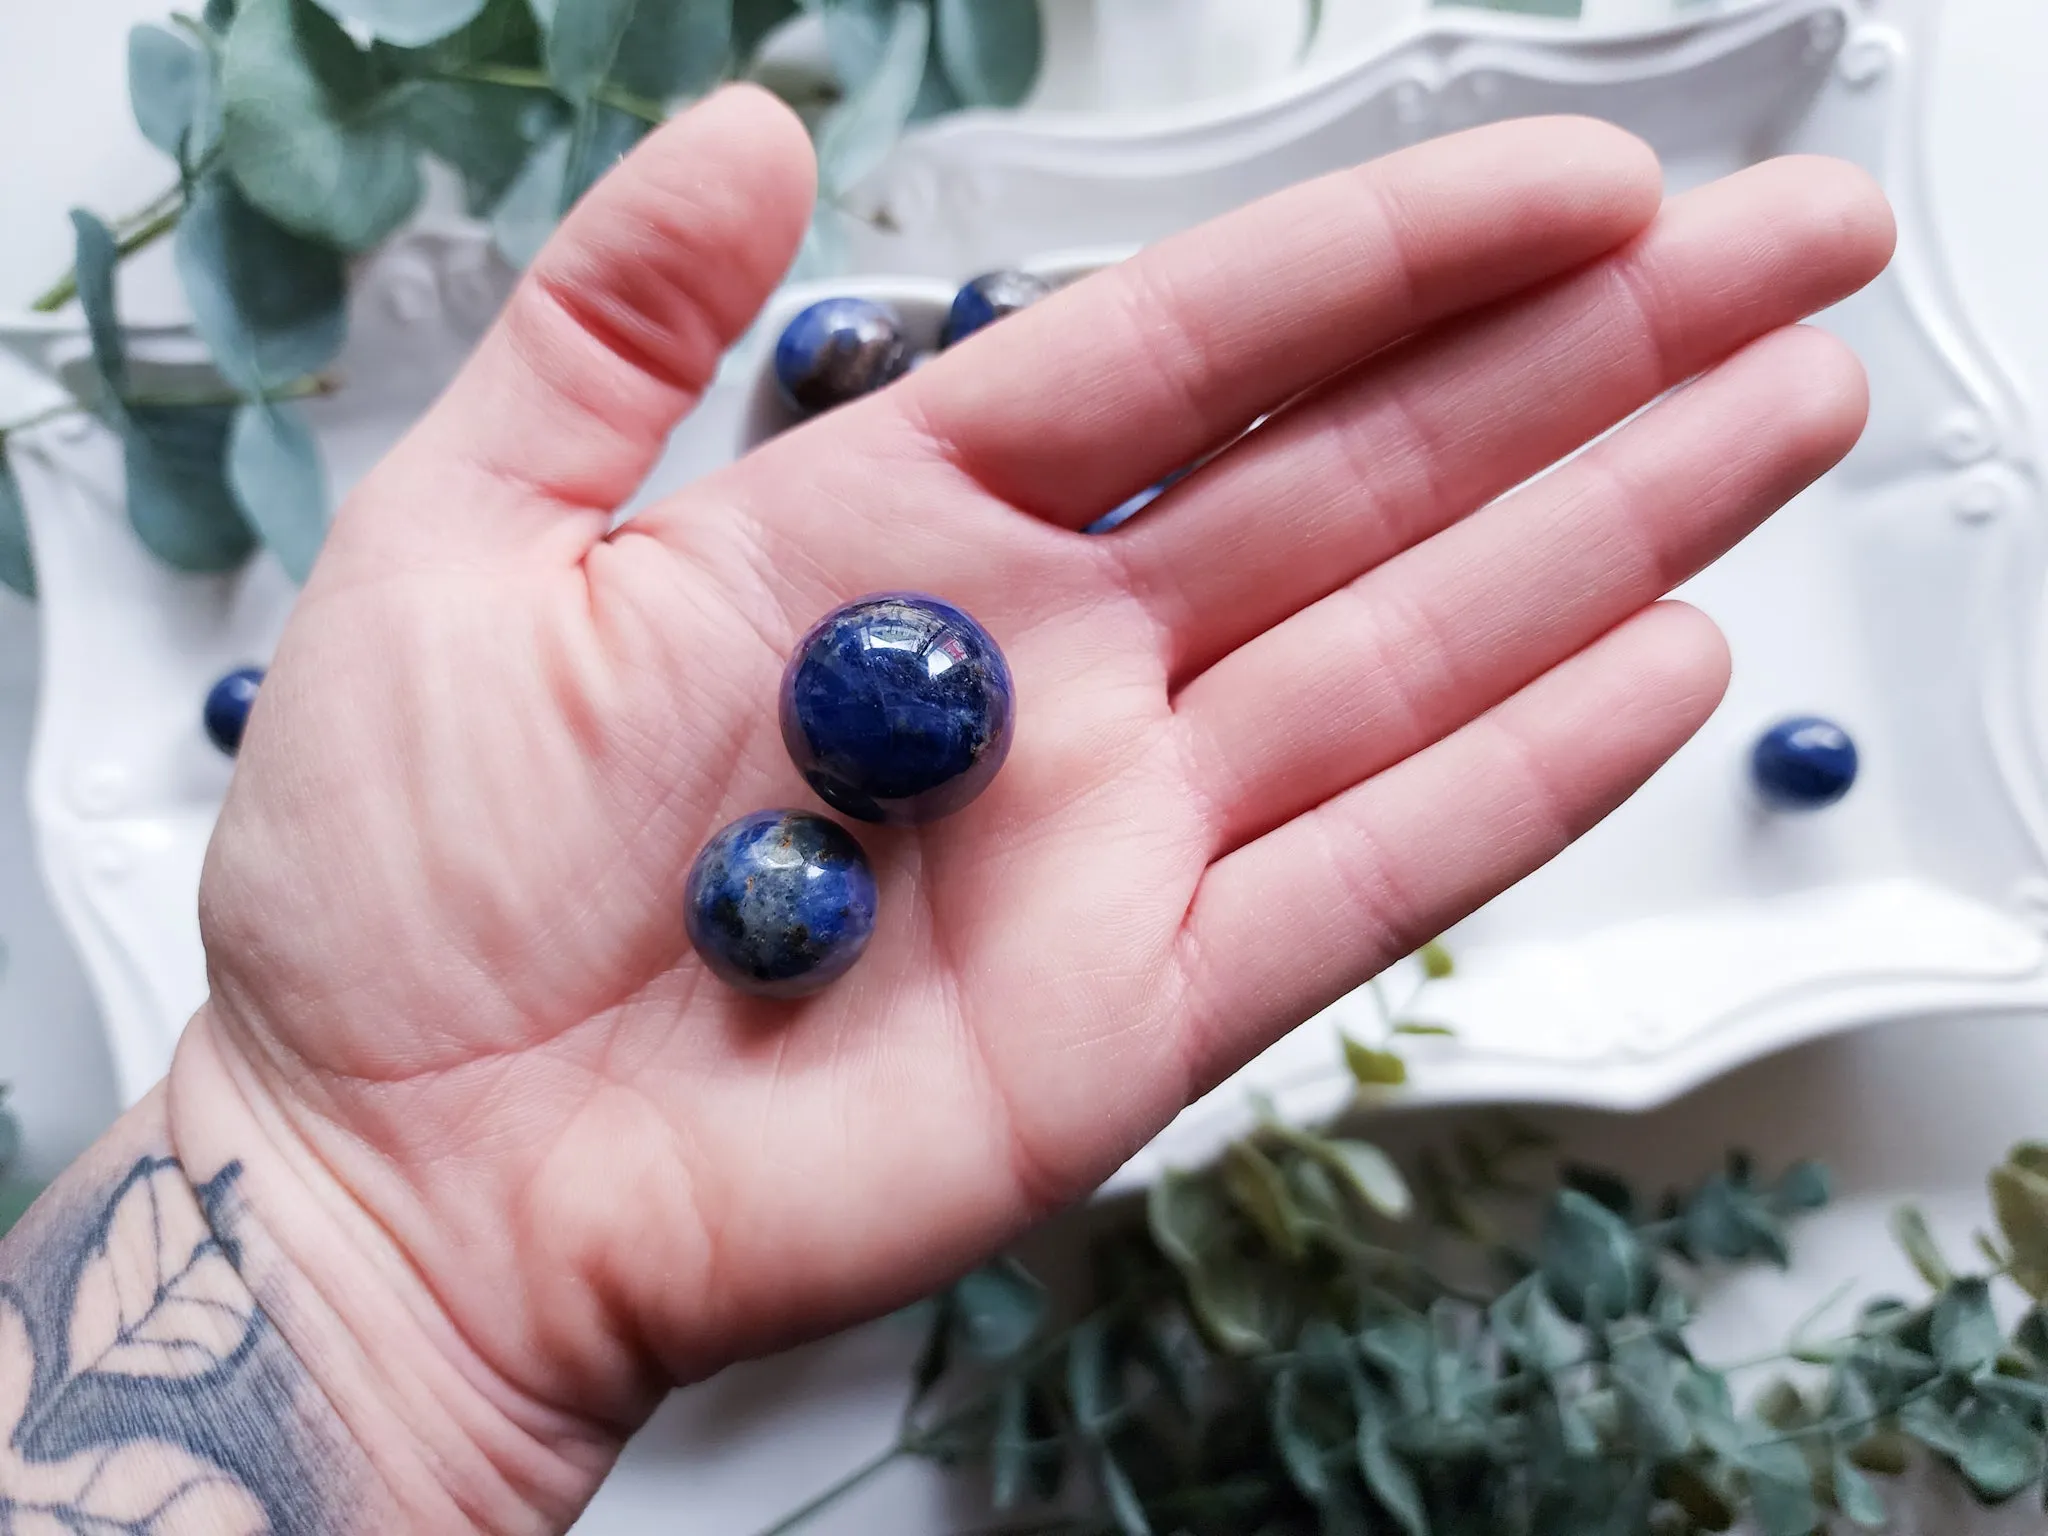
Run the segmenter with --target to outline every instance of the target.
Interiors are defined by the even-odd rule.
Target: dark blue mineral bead
[[[798,810],[765,810],[747,815],[721,829],[701,851],[688,876],[685,899],[686,928],[691,942],[710,969],[726,983],[747,993],[774,998],[800,997],[818,991],[845,973],[858,959],[871,937],[877,909],[877,890],[872,870],[858,842],[840,826],[822,817]]]
[[[999,270],[976,277],[961,288],[953,301],[942,337],[942,346],[951,346],[974,332],[1047,296],[1052,290],[1051,285],[1039,277],[1018,270]]]
[[[227,673],[212,686],[205,699],[202,714],[205,731],[215,746],[226,755],[233,756],[238,753],[250,711],[265,675],[264,668],[246,667]]]
[[[828,614],[801,640],[784,674],[780,710],[783,738],[798,768],[826,804],[866,821],[910,824],[929,821],[961,809],[988,786],[1009,750],[1014,712],[1013,688],[1006,662],[990,634],[961,610],[926,595],[893,592],[856,600]]]
[[[807,415],[825,411],[883,387],[910,369],[910,348],[899,317],[888,307],[862,298],[847,296],[821,300],[800,311],[787,325],[775,347],[774,368],[778,386],[790,406]]]
[[[1858,773],[1858,753],[1853,741],[1838,724],[1816,717],[1797,717],[1776,723],[1757,740],[1752,755],[1752,778],[1761,799],[1772,808],[1782,810],[1818,809],[1835,803],[1848,793]]]

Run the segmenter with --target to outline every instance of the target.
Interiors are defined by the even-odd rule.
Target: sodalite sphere
[[[951,306],[942,337],[942,345],[950,346],[997,320],[1030,306],[1051,293],[1052,286],[1041,278],[1017,270],[1001,270],[977,276],[959,290]]]
[[[1752,780],[1761,799],[1774,810],[1813,810],[1834,804],[1848,793],[1856,778],[1859,764],[1855,743],[1839,725],[1819,717],[1797,717],[1776,723],[1758,738],[1751,756]]]
[[[827,614],[799,643],[784,673],[779,717],[785,743],[799,770],[826,804],[860,820],[901,824],[923,823],[957,811],[983,792],[1010,750],[1014,710],[1013,684],[1005,660],[991,635],[959,608],[920,593],[887,593],[859,599]]]
[[[751,813],[722,828],[706,845],[691,868],[685,891],[686,928],[692,944],[714,974],[737,990],[772,998],[794,998],[816,992],[841,976],[857,961],[871,937],[877,909],[877,888],[871,868],[858,842],[836,823],[804,811],[776,809]]]
[[[234,756],[238,753],[251,708],[266,674],[264,668],[244,667],[227,673],[212,686],[205,699],[202,711],[202,722],[209,738],[223,754]]]
[[[790,406],[807,415],[822,412],[879,389],[910,369],[910,346],[898,315],[888,307],[863,298],[848,296],[823,299],[800,311],[785,328],[775,347],[774,369],[778,387]]]

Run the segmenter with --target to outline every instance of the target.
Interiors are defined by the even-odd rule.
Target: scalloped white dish
[[[1085,133],[1073,119],[965,116],[911,138],[861,195],[892,218],[854,242],[868,276],[786,289],[727,366],[643,495],[684,484],[780,424],[764,361],[782,320],[820,294],[855,290],[897,303],[916,330],[933,331],[957,279],[1002,264],[1068,276],[1283,183],[1479,119],[1571,108],[1613,117],[1656,143],[1677,186],[1783,150],[1823,150],[1861,161],[1886,183],[1902,212],[1903,249],[1891,274],[1823,320],[1858,347],[1873,374],[1873,426],[1851,460],[1685,592],[1728,630],[1737,660],[1734,690],[1699,738],[1606,825],[1452,935],[1461,971],[1417,1002],[1456,1037],[1408,1042],[1412,1102],[1498,1098],[1644,1107],[1739,1063],[1817,1034],[1908,1014],[2010,1010],[2048,1004],[2048,783],[2037,692],[2048,525],[2020,402],[1967,332],[1946,291],[1910,159],[1917,51],[1905,32],[1842,0],[1777,0],[1633,40],[1541,41],[1537,29],[1440,21],[1350,65],[1318,67],[1228,111],[1172,114]],[[125,530],[115,444],[99,427],[77,422],[26,436],[18,446],[45,588],[46,678],[30,793],[46,871],[99,990],[124,1090],[134,1097],[162,1072],[180,1024],[205,993],[192,901],[203,849],[228,771],[199,732],[198,701],[216,674],[267,654],[291,594],[267,562],[232,578],[183,578],[151,562]],[[364,472],[451,375],[510,281],[473,236],[416,235],[383,252],[361,274],[343,393],[309,406],[340,490]],[[1203,1155],[1245,1123],[1248,1086],[1307,1116],[1344,1102],[1338,1030],[1373,1037],[1377,1015],[1362,994],[1310,1022],[1181,1118],[1117,1177],[1118,1188]],[[1866,770],[1847,802],[1805,818],[1763,815],[1745,794],[1741,764],[1757,731],[1782,714],[1838,718],[1858,737]],[[39,334],[13,342],[47,369],[77,354],[77,338]],[[0,371],[0,404],[33,408],[37,385]],[[145,344],[169,359],[178,339]]]

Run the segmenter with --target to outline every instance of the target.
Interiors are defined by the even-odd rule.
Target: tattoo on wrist
[[[143,1157],[111,1185],[52,1190],[31,1234],[18,1231],[0,1250],[0,1531],[157,1536],[326,1536],[345,1501],[335,1483],[345,1462],[318,1391],[255,1300],[236,1239],[238,1163],[195,1185],[173,1157]]]

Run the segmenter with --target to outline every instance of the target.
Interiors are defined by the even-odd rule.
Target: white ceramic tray
[[[1465,20],[1407,32],[1369,59],[1327,63],[1226,111],[1167,113],[1114,127],[1054,117],[962,117],[911,139],[861,195],[891,213],[893,234],[862,228],[853,247],[866,276],[786,292],[729,364],[645,493],[658,494],[724,460],[761,428],[763,359],[782,318],[822,291],[872,292],[930,328],[959,276],[1002,263],[1071,271],[1297,178],[1485,118],[1569,108],[1613,117],[1656,143],[1677,186],[1781,150],[1824,150],[1861,161],[1885,181],[1902,213],[1902,254],[1879,285],[1826,318],[1871,365],[1873,426],[1851,460],[1687,592],[1728,629],[1737,657],[1735,689],[1700,738],[1607,825],[1452,935],[1462,969],[1420,1003],[1457,1038],[1410,1042],[1413,1102],[1500,1098],[1640,1107],[1799,1038],[1905,1014],[2016,1009],[2048,1003],[2048,785],[2036,688],[2047,523],[2020,402],[1965,330],[1942,279],[1912,161],[1917,34],[1882,10],[1841,0],[1773,1],[1631,41],[1566,41]],[[192,904],[201,854],[228,770],[199,733],[198,700],[219,671],[266,655],[291,594],[266,562],[235,578],[182,578],[151,562],[124,529],[115,444],[99,427],[73,421],[25,440],[20,458],[45,589],[46,681],[30,791],[46,874],[96,982],[124,1088],[132,1097],[161,1074],[180,1024],[205,991]],[[509,282],[473,231],[417,233],[385,251],[362,274],[343,394],[310,407],[340,489],[350,484],[421,409],[485,325]],[[1342,1102],[1336,1030],[1376,1031],[1364,995],[1341,1002],[1184,1116],[1118,1177],[1123,1184],[1202,1155],[1243,1122],[1247,1084],[1307,1116]],[[1743,795],[1740,761],[1759,727],[1794,711],[1840,718],[1861,742],[1866,773],[1842,807],[1808,818],[1761,817]],[[13,338],[41,371],[76,360],[77,337],[49,332]],[[0,405],[33,407],[38,385],[22,372],[0,374]],[[184,341],[170,332],[143,341],[143,354],[175,363]]]

